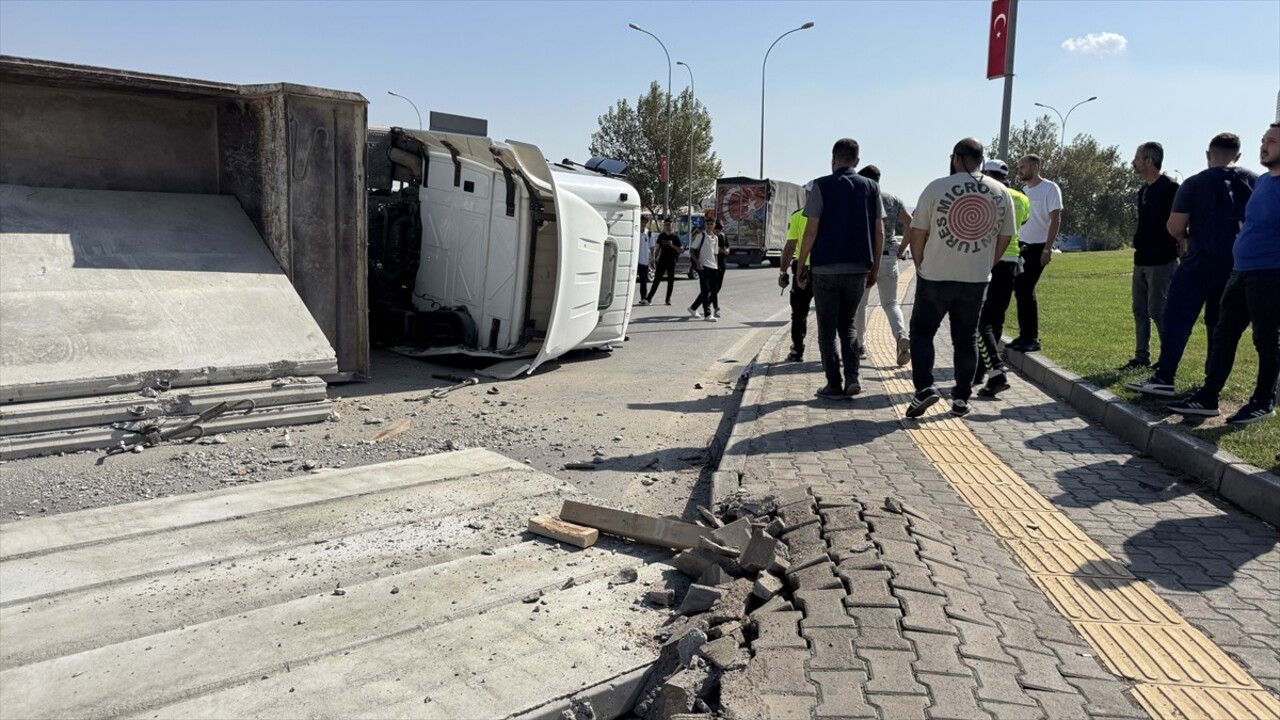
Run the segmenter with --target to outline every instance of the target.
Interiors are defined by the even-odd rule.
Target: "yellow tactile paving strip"
[[[1132,695],[1153,718],[1220,720],[1226,718],[1280,720],[1280,702],[1206,636],[1195,628],[988,449],[961,419],[950,416],[948,401],[936,403],[921,420],[904,420],[908,435],[947,480],[1008,547],[1053,604],[1073,624],[1112,672],[1135,683]],[[883,311],[873,307],[868,313],[866,351],[883,378],[890,397],[900,417],[914,392],[909,368],[896,368],[896,348]],[[904,295],[915,272],[909,268],[900,279],[899,290]]]

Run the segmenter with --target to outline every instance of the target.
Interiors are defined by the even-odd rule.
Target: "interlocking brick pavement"
[[[811,394],[823,383],[819,362],[785,363],[786,343],[774,340],[758,358],[752,396],[759,399],[741,413],[729,453],[746,456],[740,491],[753,497],[803,487],[816,499],[785,512],[789,526],[808,522],[787,534],[795,557],[814,561],[803,581],[822,581],[797,592],[797,610],[806,614],[794,636],[808,647],[774,648],[768,653],[786,653],[788,672],[776,671],[781,659],[771,656],[755,677],[783,676],[756,691],[774,696],[767,706],[806,717],[949,718],[1148,717],[1129,692],[1133,683],[1114,675],[1027,573],[1018,559],[905,432],[883,383],[897,368],[862,368],[863,393],[852,401],[824,401]],[[1014,387],[995,403],[978,403],[964,423],[994,455],[1080,528],[1045,526],[1046,533],[1083,533],[1106,549],[1272,692],[1280,690],[1280,610],[1280,539],[1273,528],[1183,482],[1021,378],[1012,378]],[[948,386],[950,347],[944,329],[938,340],[938,384]],[[841,604],[853,627],[832,621]],[[884,504],[887,497],[905,506],[906,514]],[[829,561],[816,560],[824,543]]]

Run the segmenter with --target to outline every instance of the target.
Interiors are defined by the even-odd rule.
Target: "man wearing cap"
[[[782,251],[778,284],[780,288],[787,288],[790,284],[791,332],[792,349],[785,360],[792,362],[803,361],[804,343],[807,334],[807,318],[813,299],[812,287],[808,285],[802,287],[797,283],[789,281],[788,268],[794,278],[799,276],[798,267],[793,257],[803,239],[807,221],[802,207],[793,212],[789,218],[786,242]],[[812,192],[813,182],[811,181],[805,185],[805,193]]]
[[[1014,292],[1015,280],[1022,268],[1019,244],[1019,228],[1030,216],[1030,202],[1026,195],[1015,189],[1007,187],[1008,168],[1005,162],[994,158],[983,165],[983,174],[1005,186],[1012,200],[1015,222],[1012,239],[993,268],[979,320],[977,341],[978,361],[973,384],[979,385],[990,370],[990,376],[985,385],[976,392],[979,397],[993,398],[1008,388],[1007,371],[1001,359],[999,345],[1008,308]]]
[[[1004,255],[1015,229],[1012,200],[1005,186],[981,174],[984,146],[975,138],[964,138],[954,146],[950,159],[952,174],[929,183],[916,206],[908,239],[918,275],[915,300],[911,319],[912,373],[916,393],[905,412],[906,418],[918,418],[942,397],[934,384],[934,339],[944,317],[949,315],[956,381],[951,412],[957,416],[967,415],[978,356],[973,339],[978,325],[984,295],[997,259]]]
[[[818,342],[827,382],[817,393],[820,398],[847,399],[862,391],[858,378],[859,360],[855,347],[858,330],[855,324],[856,309],[864,291],[875,284],[883,250],[883,211],[878,184],[855,173],[860,148],[854,139],[842,138],[834,143],[831,164],[832,174],[816,179],[805,206],[806,225],[800,252],[798,283],[804,286],[812,283],[817,315]]]

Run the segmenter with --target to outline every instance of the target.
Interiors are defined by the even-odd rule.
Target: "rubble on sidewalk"
[[[636,541],[682,549],[669,562],[684,577],[667,578],[668,588],[640,590],[636,604],[672,608],[672,617],[655,639],[662,644],[660,654],[638,694],[633,714],[644,720],[671,720],[684,717],[739,718],[743,701],[722,702],[722,682],[734,686],[724,691],[736,697],[744,691],[743,679],[763,671],[756,658],[760,652],[803,640],[795,630],[804,606],[818,592],[842,586],[833,561],[812,520],[818,509],[815,498],[799,487],[797,492],[750,500],[736,499],[715,514],[700,508],[700,524],[683,523],[669,518],[656,518],[569,501],[561,518]]]

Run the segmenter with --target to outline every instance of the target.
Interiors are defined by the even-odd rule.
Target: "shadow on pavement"
[[[1165,502],[1174,498],[1196,493],[1196,488],[1171,479],[1169,475],[1154,471],[1160,469],[1152,460],[1134,457],[1122,462],[1111,460],[1055,472],[1055,477],[1063,493],[1049,500],[1057,507],[1085,509],[1116,501],[1145,505]],[[1075,447],[1065,448],[1061,445],[1052,445],[1051,449],[1076,451]],[[1033,447],[1034,440],[1026,443]]]
[[[1260,523],[1242,521],[1241,516],[1228,514],[1207,517],[1166,519],[1159,521],[1124,541],[1124,551],[1133,560],[1135,574],[1167,589],[1201,591],[1230,586],[1243,565],[1271,551],[1280,541],[1280,534],[1264,528],[1265,535],[1256,531]],[[1200,549],[1202,557],[1191,555]]]
[[[897,420],[874,421],[857,418],[848,418],[809,426],[799,431],[792,429],[775,431],[740,441],[727,450],[734,453],[764,454],[804,452],[809,453],[843,449],[850,446],[864,444],[902,428]]]

